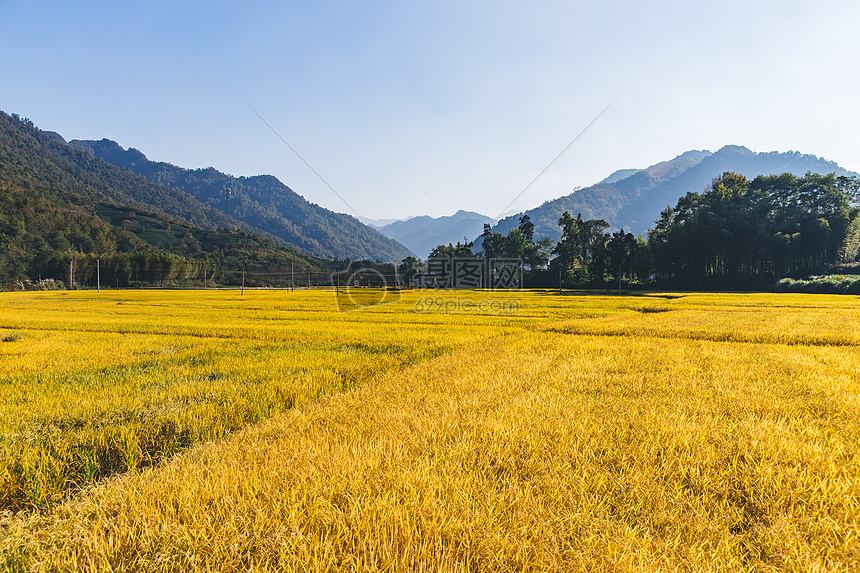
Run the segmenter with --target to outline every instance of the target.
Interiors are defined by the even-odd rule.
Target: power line
[[[240,95],[234,91],[234,92],[257,117],[283,142],[308,168],[357,216],[359,217],[358,213],[321,175],[295,150],[270,124]]]
[[[502,210],[497,219],[501,219],[503,214],[543,175],[584,133],[619,99],[626,91],[626,88],[608,104],[582,131],[555,157],[529,184]]]

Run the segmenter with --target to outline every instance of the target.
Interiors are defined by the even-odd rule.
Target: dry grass
[[[343,315],[323,314],[343,340],[372,324],[384,325],[377,334],[408,322],[415,338],[408,343],[423,348],[430,332],[462,333],[430,359],[421,353],[318,401],[306,401],[218,439],[185,450],[165,462],[98,482],[65,503],[7,516],[0,525],[0,543],[7,568],[31,570],[514,571],[638,570],[853,571],[860,568],[860,354],[858,347],[858,308],[855,299],[804,295],[692,295],[681,298],[565,296],[521,292],[518,316],[412,313],[413,294],[394,304]],[[276,357],[262,354],[255,369]],[[307,301],[311,312],[323,299]]]

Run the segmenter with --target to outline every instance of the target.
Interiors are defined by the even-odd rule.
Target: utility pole
[[[100,293],[100,259],[97,259],[97,293]]]
[[[291,261],[291,275],[290,292],[294,292],[294,263],[295,262]]]
[[[232,190],[230,188],[226,188],[224,191],[225,203],[225,214],[229,215],[229,199],[232,194]]]
[[[73,268],[74,258],[70,256],[69,271],[69,289],[72,289],[73,285]]]
[[[619,275],[618,273],[619,279],[619,294],[622,294],[622,265],[623,264],[619,263]]]
[[[245,271],[243,267],[242,276],[241,294],[243,297],[244,293],[245,277]]]
[[[204,268],[204,290],[208,289],[207,288],[207,270],[208,269]]]

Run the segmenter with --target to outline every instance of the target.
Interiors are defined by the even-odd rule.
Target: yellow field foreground
[[[691,295],[605,296],[545,293],[446,293],[447,303],[428,311],[426,292],[406,292],[391,303],[340,314],[331,292],[247,292],[244,298],[228,292],[137,292],[0,295],[0,401],[7,511],[0,521],[0,563],[13,570],[532,571],[688,570],[853,571],[860,569],[860,307],[856,298],[818,295]],[[81,459],[113,449],[118,453],[88,475]],[[468,304],[469,299],[517,301],[513,311]]]

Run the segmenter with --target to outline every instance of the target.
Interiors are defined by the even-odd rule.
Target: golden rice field
[[[851,296],[784,294],[650,294],[627,296],[532,291],[507,293],[411,291],[389,296],[387,303],[341,313],[334,292],[320,290],[282,291],[246,290],[243,297],[236,291],[88,291],[0,294],[0,568],[19,571],[860,571],[860,300]]]

